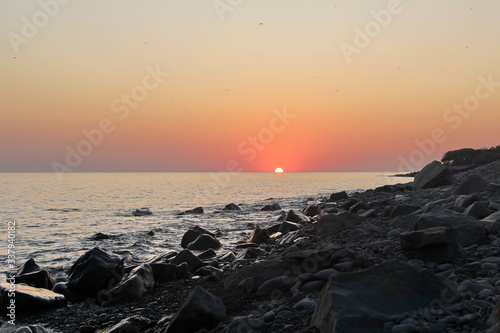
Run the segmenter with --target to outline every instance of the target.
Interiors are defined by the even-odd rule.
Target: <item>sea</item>
[[[15,271],[22,264],[32,257],[43,269],[48,269],[57,281],[66,279],[68,270],[78,257],[94,247],[100,247],[127,258],[130,264],[147,261],[162,253],[181,250],[180,242],[183,235],[189,228],[197,225],[211,231],[221,230],[219,239],[224,246],[216,252],[222,254],[233,249],[236,244],[247,237],[256,225],[263,227],[275,224],[282,211],[260,212],[264,205],[276,202],[284,209],[302,209],[307,205],[338,191],[357,192],[384,185],[410,182],[410,178],[392,177],[396,173],[354,172],[322,172],[318,173],[82,173],[68,173],[60,177],[53,173],[0,173],[2,215],[0,229],[3,236],[0,245],[0,279],[3,283],[7,274]],[[154,213],[149,216],[133,216],[133,209],[148,207]],[[205,213],[180,215],[179,213],[199,206],[203,207]],[[234,203],[240,206],[241,211],[224,211],[224,205]],[[91,239],[96,233],[104,233],[111,238],[100,240]]]

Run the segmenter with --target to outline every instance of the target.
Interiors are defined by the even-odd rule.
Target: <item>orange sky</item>
[[[232,7],[227,0],[206,1],[195,4],[179,1],[142,2],[125,0],[119,2],[43,0],[0,1],[0,114],[2,121],[0,136],[0,171],[225,171],[234,168],[244,171],[271,171],[278,166],[290,171],[402,171],[419,169],[429,161],[441,158],[445,151],[466,147],[489,147],[499,144],[500,70],[499,1],[346,1],[318,0],[312,4],[297,0],[266,1],[262,0],[243,1]]]

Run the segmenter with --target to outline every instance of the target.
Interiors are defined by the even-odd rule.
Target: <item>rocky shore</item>
[[[221,245],[218,238],[225,230],[206,230],[199,228],[188,229],[180,242],[184,251],[163,253],[140,265],[131,265],[128,260],[98,247],[90,250],[76,261],[68,272],[68,280],[55,283],[48,268],[40,267],[31,259],[20,267],[15,278],[0,286],[0,303],[7,311],[0,320],[0,332],[229,332],[381,332],[385,333],[440,332],[500,332],[500,161],[455,174],[438,162],[433,162],[419,172],[412,183],[385,186],[359,193],[333,193],[327,198],[312,198],[296,203],[299,208],[282,212],[279,202],[263,207],[272,217],[267,225],[254,225],[249,214],[248,232],[231,252],[220,254],[215,252]],[[15,326],[8,308],[15,288]],[[239,205],[229,204],[224,209],[239,210]]]

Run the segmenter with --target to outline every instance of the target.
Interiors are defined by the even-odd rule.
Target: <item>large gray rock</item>
[[[76,293],[86,296],[95,296],[98,292],[108,290],[110,286],[114,285],[120,281],[124,274],[123,260],[119,257],[111,253],[96,247],[83,255],[73,264],[68,273],[69,278],[68,287]]]
[[[389,261],[377,266],[356,272],[332,275],[321,293],[311,320],[311,326],[317,327],[321,333],[342,333],[377,332],[382,333],[384,323],[388,321],[390,316],[403,314],[429,305],[432,301],[441,300],[445,295],[447,300],[454,300],[455,292],[446,286],[443,279],[430,272],[399,261]]]
[[[296,210],[289,210],[286,216],[285,221],[288,221],[298,223],[303,223],[310,222],[310,218],[300,211]]]
[[[47,289],[51,290],[55,283],[53,278],[49,272],[43,269],[31,258],[22,265],[19,268],[16,273],[16,283],[23,283],[34,287]]]
[[[346,199],[348,198],[348,194],[344,191],[340,192],[332,193],[330,196],[329,201],[333,202],[341,200]]]
[[[153,263],[148,265],[150,265],[152,269],[155,282],[160,283],[173,281],[181,279],[187,279],[191,278],[191,274],[186,263],[183,263],[179,265],[176,265],[168,263]]]
[[[223,209],[224,210],[232,210],[239,211],[242,209],[239,206],[233,203],[229,203],[231,204],[227,204]]]
[[[218,249],[223,246],[222,245],[216,238],[210,235],[206,234],[203,234],[199,236],[193,241],[188,244],[187,247],[189,250],[198,251],[204,251],[210,249]]]
[[[416,189],[437,187],[447,185],[451,185],[455,183],[456,179],[448,168],[436,160],[427,165],[419,172],[417,174],[414,179],[414,186]]]
[[[486,234],[483,225],[476,219],[472,217],[463,215],[449,210],[435,210],[422,214],[413,217],[410,224],[409,230],[414,231],[437,227],[452,227],[457,233],[457,238],[460,244],[465,247],[482,242],[484,239]]]
[[[103,305],[108,305],[120,303],[137,302],[141,300],[143,296],[148,290],[153,288],[155,282],[152,267],[148,264],[143,264],[133,269],[128,275],[123,278],[123,280],[110,290],[106,292],[102,295],[102,301]]]
[[[187,248],[188,244],[192,242],[197,239],[200,235],[206,234],[214,237],[216,236],[212,233],[198,226],[189,229],[183,236],[181,240],[181,245],[183,248]]]
[[[272,203],[274,204],[270,204],[266,205],[259,210],[261,211],[270,211],[281,210],[281,205],[280,207],[279,203]]]
[[[186,263],[190,272],[192,273],[197,270],[197,269],[203,265],[202,261],[191,251],[189,250],[184,250],[180,252],[170,261],[170,263],[175,265],[179,265],[183,263]]]
[[[436,227],[418,231],[408,232],[400,235],[401,245],[408,259],[419,259],[428,262],[435,262],[439,264],[441,263],[450,262],[460,256],[460,247],[457,238],[456,231],[450,227]]]
[[[486,332],[489,333],[496,333],[500,332],[500,301],[498,301],[492,310],[492,311],[490,315],[487,320],[487,325],[492,328]]]
[[[474,194],[470,195],[459,195],[455,201],[454,206],[457,207],[461,208],[465,208],[476,202],[480,200],[480,198],[478,195]]]
[[[251,234],[248,239],[248,242],[257,244],[261,244],[261,243],[266,241],[269,240],[269,233],[266,229],[262,229],[257,225]]]
[[[25,314],[29,314],[55,308],[63,307],[67,305],[67,301],[64,296],[46,289],[37,288],[21,284],[12,285],[9,283],[0,283],[0,305],[2,309],[0,313],[1,315],[8,314],[12,305],[12,300],[14,300],[14,315]]]
[[[137,333],[145,331],[143,330],[152,322],[149,319],[138,315],[134,315],[134,316],[124,319],[115,325],[105,329],[98,332],[100,333]]]
[[[223,321],[226,316],[226,308],[220,299],[216,296],[210,293],[198,285],[189,295],[173,318],[168,327],[161,332],[166,333],[189,333],[198,331],[202,328],[211,329],[218,325],[219,322]]]
[[[320,235],[327,235],[337,233],[345,228],[350,224],[344,218],[338,215],[334,214],[321,214],[318,221],[315,225],[317,234]]]
[[[458,186],[454,193],[458,195],[466,195],[484,191],[486,190],[488,185],[486,181],[480,176],[476,174],[469,176],[465,181]]]

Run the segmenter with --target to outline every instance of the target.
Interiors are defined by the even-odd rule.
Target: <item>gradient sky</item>
[[[345,1],[263,0],[152,1],[52,0],[2,0],[0,4],[0,171],[142,171],[271,171],[278,166],[290,171],[397,171],[416,170],[452,149],[490,147],[499,144],[500,96],[500,19],[500,2],[496,0]],[[139,98],[126,104],[124,97],[133,93]],[[94,143],[90,143],[83,131],[95,133]],[[282,120],[275,115],[285,112],[290,116]],[[150,73],[155,71],[162,72],[156,81]],[[101,125],[107,131],[97,135]]]

